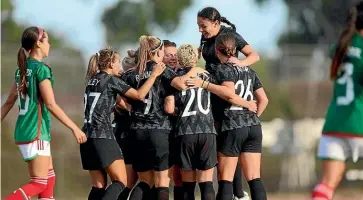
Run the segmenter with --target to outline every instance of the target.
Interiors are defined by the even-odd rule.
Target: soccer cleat
[[[244,197],[240,198],[237,197],[235,195],[232,200],[250,200],[250,198],[247,192],[243,191],[244,193]]]

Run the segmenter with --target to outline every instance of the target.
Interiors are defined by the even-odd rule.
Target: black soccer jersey
[[[105,72],[101,71],[90,79],[87,84],[84,96],[84,115],[85,113],[84,125],[82,129],[86,134],[88,138],[100,138],[115,139],[112,122],[111,115],[113,112],[117,94],[123,95],[131,88],[127,84],[118,77],[109,74]]]
[[[236,57],[238,56],[238,52],[242,50],[248,43],[244,40],[242,36],[237,33],[236,31],[229,27],[221,26],[219,33],[214,37],[210,38],[205,38],[202,34],[201,41],[201,48],[203,57],[206,62],[206,64],[205,69],[211,74],[215,74],[217,65],[211,65],[214,64],[219,64],[220,62],[218,58],[215,53],[215,43],[216,39],[220,34],[227,33],[233,33],[235,36],[237,50]]]
[[[116,107],[114,110],[114,118],[115,132],[115,136],[121,138],[126,137],[130,129],[131,122],[132,122],[130,114],[128,111],[120,109],[116,110]],[[124,72],[120,78],[126,83],[129,77],[130,76],[134,76],[133,70],[128,70]]]
[[[130,100],[132,108],[131,117],[132,115],[132,120],[131,129],[158,129],[171,130],[171,126],[170,121],[168,116],[164,110],[164,100],[167,95],[170,85],[173,79],[177,76],[175,72],[167,66],[163,73],[156,79],[154,84],[145,98],[144,101],[136,101]],[[150,60],[146,65],[145,72],[141,78],[135,71],[133,76],[129,76],[127,79],[127,83],[132,87],[136,89],[142,86],[150,76],[152,71],[153,67],[156,63]]]
[[[184,90],[175,94],[175,105],[178,111],[178,118],[177,118],[175,135],[178,136],[192,134],[201,134],[205,133],[210,134],[216,134],[216,131],[214,127],[214,121],[213,116],[211,111],[211,107],[210,92],[201,88],[194,88],[190,89]],[[177,72],[181,76],[189,72],[190,68],[185,68]]]
[[[247,67],[236,67],[231,64],[220,64],[217,68],[216,75],[216,79],[219,85],[224,82],[229,81],[235,83],[235,90],[236,94],[247,101],[255,99],[254,91],[262,87],[261,81],[259,79],[255,71]],[[234,106],[227,102],[228,101],[221,100],[218,104],[219,108],[223,109],[222,126],[222,131],[231,130],[247,126],[251,126],[260,124],[260,121],[256,113],[252,112],[245,108]]]

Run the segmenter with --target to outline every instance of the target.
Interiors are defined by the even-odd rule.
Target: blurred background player
[[[156,79],[164,70],[165,66],[158,66],[153,69],[149,78],[142,87],[136,90],[129,86],[117,76],[120,71],[120,55],[108,47],[99,51],[90,58],[86,79],[87,83],[84,98],[84,124],[83,129],[87,135],[88,141],[80,146],[81,159],[84,170],[88,170],[91,177],[93,186],[89,194],[88,200],[116,200],[125,187],[126,179],[126,171],[120,147],[116,140],[113,127],[111,120],[111,114],[113,111],[117,95],[119,95],[140,101],[145,98]],[[105,189],[107,185],[107,179],[106,172],[110,177],[113,183]]]
[[[175,71],[178,69],[179,65],[177,55],[177,47],[176,43],[172,42],[168,40],[163,40],[164,46],[164,50],[165,54],[163,59],[163,63],[164,63],[174,70]]]
[[[333,198],[334,191],[338,186],[343,177],[346,165],[345,162],[350,158],[356,163],[358,159],[363,157],[363,64],[362,55],[363,45],[363,2],[361,2],[350,10],[348,21],[345,28],[342,32],[337,43],[334,48],[330,76],[333,83],[334,90],[332,98],[326,114],[326,120],[323,128],[318,150],[318,158],[323,159],[322,168],[322,177],[319,184],[317,184],[312,193],[312,200],[329,200]]]
[[[4,119],[15,103],[18,98],[19,104],[19,111],[14,134],[15,142],[18,146],[24,159],[28,165],[29,174],[31,178],[29,183],[14,191],[12,194],[5,198],[7,200],[14,200],[29,199],[37,195],[39,199],[53,199],[54,188],[55,184],[55,176],[51,154],[50,145],[51,138],[50,134],[51,122],[50,112],[60,121],[72,131],[78,143],[82,143],[86,142],[86,136],[68,116],[63,111],[56,103],[53,90],[54,77],[50,67],[43,63],[42,59],[48,56],[50,48],[48,33],[44,29],[37,27],[30,27],[24,30],[21,40],[21,47],[18,52],[18,61],[17,59],[18,68],[15,73],[15,81],[12,86],[11,90],[5,103],[1,108],[1,122]],[[30,55],[27,57],[26,52]]]
[[[215,75],[216,67],[220,62],[215,53],[215,40],[217,36],[223,33],[231,33],[235,36],[236,44],[237,51],[235,56],[230,58],[229,62],[233,63],[237,66],[249,66],[259,61],[259,56],[255,50],[245,41],[241,35],[236,32],[236,27],[231,22],[221,15],[217,9],[213,7],[206,7],[198,12],[197,17],[197,22],[199,30],[202,33],[199,50],[200,50],[203,57],[206,62],[205,68],[211,75]],[[242,183],[242,172],[240,164],[238,164],[236,170],[235,176],[233,182],[234,194],[237,199],[242,198],[246,195],[249,195],[245,192],[243,192]],[[221,120],[220,118],[224,113],[217,113],[216,109],[212,109],[215,121],[217,126],[219,126]],[[247,57],[241,60],[238,60],[238,52],[242,53]],[[218,99],[215,95],[212,95],[212,105],[215,104]],[[231,27],[227,27],[220,24],[225,23]],[[218,133],[219,131],[219,127],[216,127]]]

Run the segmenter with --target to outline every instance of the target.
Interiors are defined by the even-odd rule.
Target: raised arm
[[[148,93],[152,87],[157,77],[161,74],[162,74],[166,67],[164,63],[157,63],[153,68],[153,70],[150,76],[144,84],[137,90],[130,88],[124,95],[127,97],[137,100],[143,101]]]
[[[268,100],[269,101],[267,96],[263,88],[262,87],[254,91],[254,95],[256,96],[257,102],[257,115],[260,117],[264,111],[268,104]]]
[[[17,94],[18,96],[17,89],[15,82],[14,82],[12,86],[10,91],[9,92],[6,102],[2,105],[1,110],[1,122],[6,117],[8,113],[14,105],[17,99]]]
[[[55,100],[54,95],[53,89],[51,85],[51,81],[48,79],[44,79],[39,85],[40,91],[45,105],[52,114],[62,123],[66,126],[73,131],[74,136],[75,136],[78,143],[83,143],[87,140],[86,136],[78,127],[64,112],[58,105]]]
[[[229,62],[236,64],[236,66],[242,67],[246,66],[250,66],[260,60],[260,57],[258,53],[253,49],[251,45],[248,44],[240,34],[236,33],[234,33],[234,37],[235,36],[237,50],[244,54],[247,57],[243,59],[239,59],[235,57],[231,57],[229,60]]]

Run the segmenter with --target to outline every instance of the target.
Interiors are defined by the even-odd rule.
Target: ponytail
[[[339,40],[336,46],[333,59],[331,66],[330,78],[333,80],[335,79],[338,73],[339,68],[342,63],[345,56],[347,52],[348,48],[349,45],[356,30],[356,25],[357,15],[358,15],[356,7],[352,7],[348,20],[348,23],[342,32],[339,38]]]
[[[27,68],[26,70],[27,61],[27,57],[25,53],[25,49],[22,47],[21,47],[18,52],[17,60],[17,64],[19,68],[20,79],[19,80],[18,90],[22,95],[26,95],[27,93],[27,81],[26,74]]]
[[[235,32],[236,30],[236,26],[224,17],[221,17],[219,20],[219,21],[224,23],[230,26],[231,26],[231,27]]]
[[[99,70],[98,63],[99,57],[99,53],[95,53],[97,54],[92,55],[89,61],[88,67],[85,79],[87,80],[85,81],[87,81],[96,74],[97,74],[98,70]]]
[[[144,73],[146,66],[147,61],[150,53],[150,49],[149,45],[148,36],[142,35],[139,40],[140,44],[138,55],[137,69],[138,73],[140,76]]]

